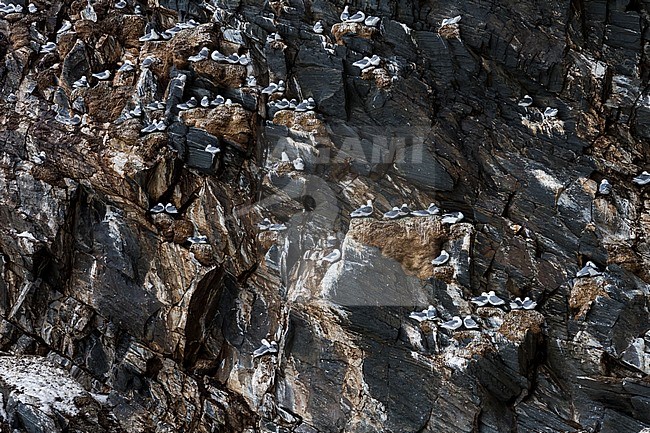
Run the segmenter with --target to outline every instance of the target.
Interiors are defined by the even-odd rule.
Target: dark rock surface
[[[650,227],[648,189],[631,181],[650,166],[650,4],[647,0],[455,1],[423,2],[404,1],[352,2],[349,9],[382,18],[378,27],[340,22],[343,1],[254,0],[133,2],[121,10],[107,0],[90,1],[97,20],[85,10],[89,2],[44,1],[19,13],[0,13],[0,409],[1,432],[481,432],[650,432]],[[450,226],[436,216],[382,220],[381,214],[404,203],[417,210],[435,202],[444,212],[461,211],[466,219]],[[469,299],[491,290],[505,300],[526,296],[538,302],[535,311],[474,305]],[[202,47],[251,58],[248,65],[211,60],[189,61]],[[266,107],[268,102],[312,98],[318,108],[305,112]],[[444,330],[438,324],[470,314],[480,329]],[[150,29],[160,32],[195,19],[168,40],[138,41]],[[229,102],[180,111],[178,103],[220,95]],[[376,211],[371,218],[350,219],[350,212],[372,199]],[[433,304],[439,320],[418,322],[408,316]],[[278,343],[277,353],[253,356],[263,339]],[[352,63],[377,54],[380,64],[363,72]],[[572,278],[590,260],[603,275]],[[262,95],[261,89],[283,79],[287,92]],[[286,225],[286,230],[259,231],[262,218]],[[148,211],[158,203],[175,205],[177,213]],[[438,267],[430,262],[445,249],[450,262]],[[602,178],[614,186],[608,196],[597,192]],[[531,107],[516,104],[526,93],[534,98]],[[342,253],[339,261],[322,259],[336,248]],[[154,121],[163,125],[153,133],[141,132]],[[459,15],[459,23],[441,26],[441,20]],[[74,88],[81,76],[87,76],[90,87]],[[52,53],[40,52],[46,42],[57,42]],[[116,72],[127,60],[135,65],[132,71]],[[112,72],[106,81],[91,76],[105,70]],[[558,109],[556,117],[544,116],[546,106]],[[322,36],[312,30],[316,20],[324,25]],[[208,144],[221,150],[214,156],[205,151]],[[72,28],[56,34],[67,20]],[[304,170],[292,163],[300,156]]]

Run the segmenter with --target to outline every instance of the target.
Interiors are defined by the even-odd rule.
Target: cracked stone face
[[[650,432],[650,227],[648,186],[631,181],[649,166],[650,97],[648,93],[650,4],[646,1],[411,2],[211,0],[10,2],[0,9],[0,430],[4,432],[389,432],[610,432]],[[591,261],[593,276],[576,275]],[[608,194],[598,189],[605,178],[613,186]],[[450,260],[432,263],[445,250]],[[396,218],[382,217],[397,207]],[[205,47],[208,58],[194,57]],[[92,75],[109,71],[107,80]]]

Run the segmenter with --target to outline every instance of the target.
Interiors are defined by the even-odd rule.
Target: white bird
[[[537,304],[537,302],[533,301],[528,297],[526,297],[523,301],[523,302],[522,306],[524,310],[532,310],[536,308]]]
[[[361,23],[365,21],[366,17],[365,13],[361,11],[358,11],[358,12],[351,16],[346,20],[344,21],[351,23]]]
[[[80,13],[81,17],[86,20],[92,21],[93,22],[97,22],[97,15],[93,7],[90,3],[90,0],[87,5]]]
[[[523,98],[518,101],[518,106],[525,107],[529,107],[531,104],[532,106],[533,101],[532,97],[526,94]]]
[[[636,176],[633,180],[633,182],[639,185],[645,185],[649,183],[650,183],[650,175],[647,171],[643,171],[640,175]]]
[[[471,298],[471,302],[477,305],[478,306],[483,306],[487,305],[489,301],[488,300],[489,296],[487,292],[482,292],[481,296],[473,297]]]
[[[472,315],[467,315],[463,320],[463,325],[464,325],[466,329],[478,329],[479,327],[478,323],[470,316]]]
[[[447,251],[443,250],[442,250],[439,256],[432,260],[431,263],[435,266],[439,266],[443,265],[449,261],[450,256]]]
[[[115,8],[118,9],[123,9],[127,6],[127,2],[124,0],[120,0],[115,4]]]
[[[91,75],[99,80],[105,80],[109,78],[110,78],[111,74],[109,70],[105,70],[105,71],[98,73],[93,74]]]
[[[221,152],[221,150],[219,147],[209,144],[205,147],[204,151],[211,154],[214,157],[216,154]]]
[[[442,27],[449,25],[457,24],[461,19],[461,15],[459,15],[452,18],[447,18],[442,20],[441,24],[441,28]]]
[[[40,51],[41,54],[45,54],[53,52],[57,47],[56,43],[52,42],[49,42],[41,46]]]
[[[165,206],[165,212],[169,214],[178,214],[178,209],[172,204],[171,203],[167,203]]]
[[[488,301],[491,305],[496,306],[504,305],[505,301],[496,295],[494,291],[489,291],[488,294]]]
[[[272,224],[270,220],[268,218],[264,218],[261,222],[258,223],[258,227],[261,231],[265,231],[269,229]]]
[[[395,219],[400,217],[400,208],[396,206],[389,211],[383,214],[383,217],[387,219]]]
[[[299,157],[297,157],[292,163],[294,167],[295,170],[302,171],[304,170],[305,166],[303,159]]]
[[[217,50],[216,50],[212,52],[211,56],[212,60],[219,62],[228,60],[227,59],[227,56],[226,56]]]
[[[161,203],[157,203],[156,205],[149,210],[152,213],[160,213],[164,211],[165,209],[164,205]]]
[[[251,75],[246,78],[246,87],[256,87],[257,85],[256,77]]]
[[[151,56],[147,56],[142,62],[141,64],[141,68],[147,68],[151,66],[157,59],[155,57]]]
[[[142,42],[152,41],[159,40],[161,37],[156,31],[153,27],[150,31],[150,32],[139,38],[139,41]]]
[[[143,133],[149,133],[153,132],[157,130],[157,127],[156,122],[153,122],[148,125],[140,130]]]
[[[210,103],[210,100],[208,96],[203,96],[200,102],[200,106],[203,107],[209,107]]]
[[[357,67],[363,71],[370,68],[374,66],[371,61],[371,58],[370,58],[366,56],[360,60],[357,61],[353,63],[353,66]]]
[[[86,76],[84,75],[79,79],[74,82],[73,83],[73,88],[79,88],[88,87],[89,85]]]
[[[400,216],[405,217],[403,216],[407,216],[411,214],[411,210],[408,206],[407,204],[403,204],[400,208],[399,210]]]
[[[454,317],[450,320],[445,322],[440,325],[442,328],[453,331],[458,329],[459,328],[463,325],[463,322],[459,316],[452,316]]]
[[[196,108],[199,104],[195,97],[191,97],[189,100],[184,103],[177,104],[176,106],[180,111]]]
[[[188,237],[187,240],[188,241],[192,244],[207,244],[208,240],[207,236],[201,235],[195,235],[197,236]]]
[[[576,277],[578,278],[585,277],[593,277],[597,276],[602,275],[602,274],[598,269],[596,265],[591,261],[587,261],[587,262],[583,268],[576,273]]]
[[[516,297],[514,300],[509,303],[511,310],[519,310],[523,309],[523,302],[520,297]]]
[[[463,213],[461,212],[453,212],[451,213],[444,214],[443,213],[441,222],[444,224],[454,224],[460,222],[464,217]]]
[[[343,21],[347,21],[347,20],[350,16],[349,10],[349,6],[345,6],[343,11],[340,16],[340,20]]]
[[[558,113],[558,109],[549,107],[546,107],[546,108],[543,114],[545,118],[552,118],[556,117]]]
[[[128,59],[124,61],[124,62],[120,67],[118,70],[118,72],[130,72],[134,70],[135,68],[134,64],[129,60]]]
[[[28,6],[28,11],[33,14],[34,13],[38,12],[38,10],[36,6],[32,3],[31,2]]]
[[[142,15],[142,10],[140,5],[136,5],[134,9],[135,16],[136,15]]]
[[[210,51],[207,47],[203,47],[199,52],[197,55],[191,56],[187,59],[191,62],[198,62],[204,60],[206,60],[210,55]]]
[[[374,27],[378,25],[381,19],[379,17],[373,16],[368,16],[365,20],[364,24],[367,26],[372,27]]]
[[[259,357],[263,356],[267,354],[274,354],[278,352],[278,344],[274,341],[270,342],[265,339],[262,339],[260,347],[256,349],[253,353],[253,357]]]
[[[323,256],[323,260],[333,263],[337,261],[341,258],[341,251],[338,249],[334,249],[334,250],[324,257]]]
[[[609,195],[612,189],[612,186],[607,179],[602,179],[599,185],[598,192],[603,195]]]
[[[57,32],[57,34],[61,34],[65,32],[66,32],[72,28],[72,25],[70,21],[66,20],[64,20],[61,27]]]
[[[362,206],[355,210],[350,214],[351,218],[367,217],[371,215],[373,213],[374,209],[374,208],[372,204],[372,200],[367,200],[367,204],[363,206]]]
[[[430,304],[427,309],[423,309],[422,311],[415,311],[409,314],[409,318],[413,319],[419,322],[427,321],[430,320],[434,320],[437,316],[437,312],[435,308]]]
[[[314,24],[313,29],[314,33],[318,34],[322,34],[324,30],[324,27],[321,21],[318,21]]]
[[[225,100],[223,96],[219,95],[217,95],[214,100],[213,99],[210,103],[211,106],[216,106],[221,105],[225,103]]]
[[[269,227],[269,231],[282,231],[287,229],[287,226],[283,223],[278,223],[274,224],[271,224]]]

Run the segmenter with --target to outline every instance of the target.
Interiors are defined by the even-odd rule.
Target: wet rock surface
[[[649,187],[631,181],[649,167],[650,99],[648,92],[650,5],[647,1],[408,2],[349,3],[350,16],[360,11],[381,21],[341,22],[342,1],[197,1],[95,2],[48,1],[0,11],[0,416],[2,432],[377,432],[650,432],[650,300]],[[405,203],[413,210],[441,207],[439,214],[382,219],[382,214]],[[506,302],[501,306],[471,301],[489,291]],[[371,200],[375,210],[369,217],[351,218],[351,212]],[[533,310],[510,307],[516,296],[537,302]],[[430,306],[435,317],[415,321],[412,314]],[[464,220],[450,224],[442,214],[462,211]],[[575,276],[591,260],[598,275]],[[603,178],[613,185],[609,194],[598,190]],[[439,265],[431,264],[444,250],[450,259]],[[281,81],[285,90],[262,90]],[[313,97],[313,109],[296,107]],[[194,59],[205,46],[211,56]]]

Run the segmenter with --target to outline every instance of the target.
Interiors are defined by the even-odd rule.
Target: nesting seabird
[[[522,306],[524,310],[532,310],[536,308],[537,304],[538,303],[532,300],[528,297],[526,297],[523,301]]]
[[[169,203],[168,202],[165,206],[165,212],[169,214],[178,214],[178,210],[177,209],[173,204]]]
[[[636,176],[633,180],[633,182],[639,185],[645,185],[649,183],[650,183],[650,175],[647,171],[643,171],[640,175]]]
[[[140,5],[136,5],[134,9],[134,13],[137,15],[141,15],[142,14],[142,10]]]
[[[258,223],[258,226],[259,230],[264,231],[268,230],[272,224],[270,220],[268,218],[264,218],[261,222]]]
[[[374,27],[378,25],[381,19],[379,17],[373,16],[369,16],[365,19],[364,23],[365,25],[370,27]]]
[[[141,105],[136,105],[133,110],[130,110],[129,113],[131,116],[136,117],[140,117],[142,114],[142,110],[140,106]]]
[[[109,70],[105,70],[105,71],[98,73],[92,74],[92,76],[99,80],[106,80],[111,77],[111,73]]]
[[[437,316],[437,311],[433,305],[429,305],[427,309],[423,309],[422,311],[415,311],[409,314],[409,318],[413,319],[419,322],[427,321],[430,320],[434,320]]]
[[[530,95],[526,94],[523,98],[518,101],[518,106],[524,107],[528,107],[532,105],[533,101],[533,99]]]
[[[156,58],[152,56],[148,56],[142,61],[141,66],[143,68],[147,68],[153,64],[156,60]]]
[[[343,21],[347,21],[350,16],[349,10],[349,6],[345,6],[343,11],[340,15],[340,20]]]
[[[305,165],[303,159],[300,157],[295,158],[292,163],[295,170],[302,171],[305,169]]]
[[[193,62],[197,62],[205,60],[210,56],[210,51],[207,47],[203,47],[199,52],[197,55],[191,56],[188,59],[188,61]]]
[[[517,297],[509,303],[511,310],[519,310],[523,309],[523,302],[520,297]]]
[[[287,226],[283,223],[276,223],[270,225],[268,230],[271,231],[282,231],[287,229]]]
[[[452,18],[447,18],[443,19],[441,23],[441,27],[445,27],[444,26],[457,24],[461,19],[462,18],[461,15],[458,15]]]
[[[612,189],[612,186],[607,179],[602,179],[599,185],[598,192],[603,195],[609,195]]]
[[[439,256],[434,259],[430,262],[435,266],[439,266],[443,265],[449,261],[450,256],[446,250],[442,250]]]
[[[297,105],[296,104],[295,111],[298,112],[303,112],[308,111],[309,104],[307,100],[304,100]]]
[[[335,249],[327,255],[323,257],[323,261],[324,260],[328,262],[333,263],[337,261],[341,258],[341,252],[339,249]]]
[[[188,237],[187,240],[188,241],[192,244],[207,244],[208,240],[207,236],[203,235],[195,235],[197,236]]]
[[[57,34],[61,34],[65,32],[66,32],[72,28],[72,23],[68,20],[64,20],[61,27],[57,32]]]
[[[45,54],[53,52],[57,47],[56,43],[52,42],[45,43],[47,44],[42,45],[39,52],[42,54]]]
[[[314,24],[313,29],[314,33],[318,34],[322,34],[324,30],[324,29],[323,25],[321,21],[318,21]]]
[[[489,291],[488,294],[488,301],[491,305],[496,306],[500,306],[505,304],[505,301],[496,295],[494,291]]]
[[[463,324],[466,329],[478,329],[479,327],[478,323],[473,319],[471,315],[466,315],[464,319],[463,320]]]
[[[490,295],[486,292],[482,292],[481,296],[473,297],[471,298],[471,302],[475,304],[480,307],[487,305],[489,301],[488,299]]]
[[[344,20],[349,23],[362,23],[365,21],[366,17],[365,13],[361,11],[357,11],[354,15],[350,16],[347,20]]]
[[[442,328],[453,331],[458,329],[459,328],[463,325],[463,322],[459,316],[452,316],[454,317],[450,320],[445,322],[440,325]]]
[[[195,97],[191,97],[187,102],[178,104],[175,106],[180,110],[186,110],[196,108],[199,104],[196,99]]]
[[[217,95],[214,100],[213,99],[210,103],[211,106],[217,106],[221,105],[225,103],[225,100],[223,96],[219,95]]]
[[[127,58],[117,71],[119,72],[130,72],[134,70],[135,68],[134,63],[129,60]]]
[[[464,216],[462,212],[452,212],[450,213],[444,214],[443,213],[441,222],[444,224],[454,224],[459,222],[463,220]]]
[[[214,50],[211,55],[211,59],[218,62],[226,61],[227,57],[228,56],[226,56],[217,50]]]
[[[28,7],[28,11],[33,14],[37,12],[38,12],[37,6],[32,3],[29,3]]]
[[[157,130],[157,126],[155,121],[146,126],[139,131],[142,133],[149,133],[153,132]]]
[[[79,79],[74,82],[73,83],[73,88],[79,88],[88,87],[89,85],[86,76],[84,75]]]
[[[255,76],[249,75],[251,76],[247,76],[246,81],[246,87],[256,87],[257,85],[257,81]]]
[[[221,152],[220,148],[216,146],[209,144],[205,147],[204,151],[211,154],[214,157],[217,153]]]
[[[593,277],[598,276],[603,274],[598,270],[598,269],[596,265],[591,261],[587,261],[587,262],[583,268],[576,273],[576,277],[578,278],[587,277]]]
[[[558,109],[549,107],[546,107],[546,108],[543,114],[545,118],[552,118],[556,117],[558,113]]]
[[[127,6],[127,2],[124,0],[120,0],[116,3],[115,4],[115,8],[118,9],[123,9]]]
[[[153,27],[148,33],[141,37],[139,39],[140,42],[155,41],[160,39],[161,37],[156,31]]]
[[[407,216],[411,214],[411,210],[408,206],[407,204],[403,204],[400,208],[399,213],[400,211],[400,216],[403,216],[401,217]]]
[[[278,352],[278,344],[274,341],[269,342],[268,340],[262,339],[260,347],[256,349],[253,353],[253,357],[259,357],[263,356],[267,354],[274,354]]]
[[[280,80],[277,84],[273,82],[269,83],[269,85],[260,92],[263,94],[269,94],[269,95],[274,93],[279,92],[279,93],[284,92],[285,88],[284,85],[285,85],[284,81]]]
[[[238,54],[234,53],[225,58],[225,60],[227,63],[234,64],[238,64],[240,59],[240,57]]]
[[[384,213],[383,216],[386,219],[395,219],[400,217],[400,208],[396,206],[390,210]]]
[[[372,200],[368,200],[366,205],[362,206],[355,210],[350,214],[351,218],[354,218],[367,217],[373,214],[374,208],[372,204]]]

